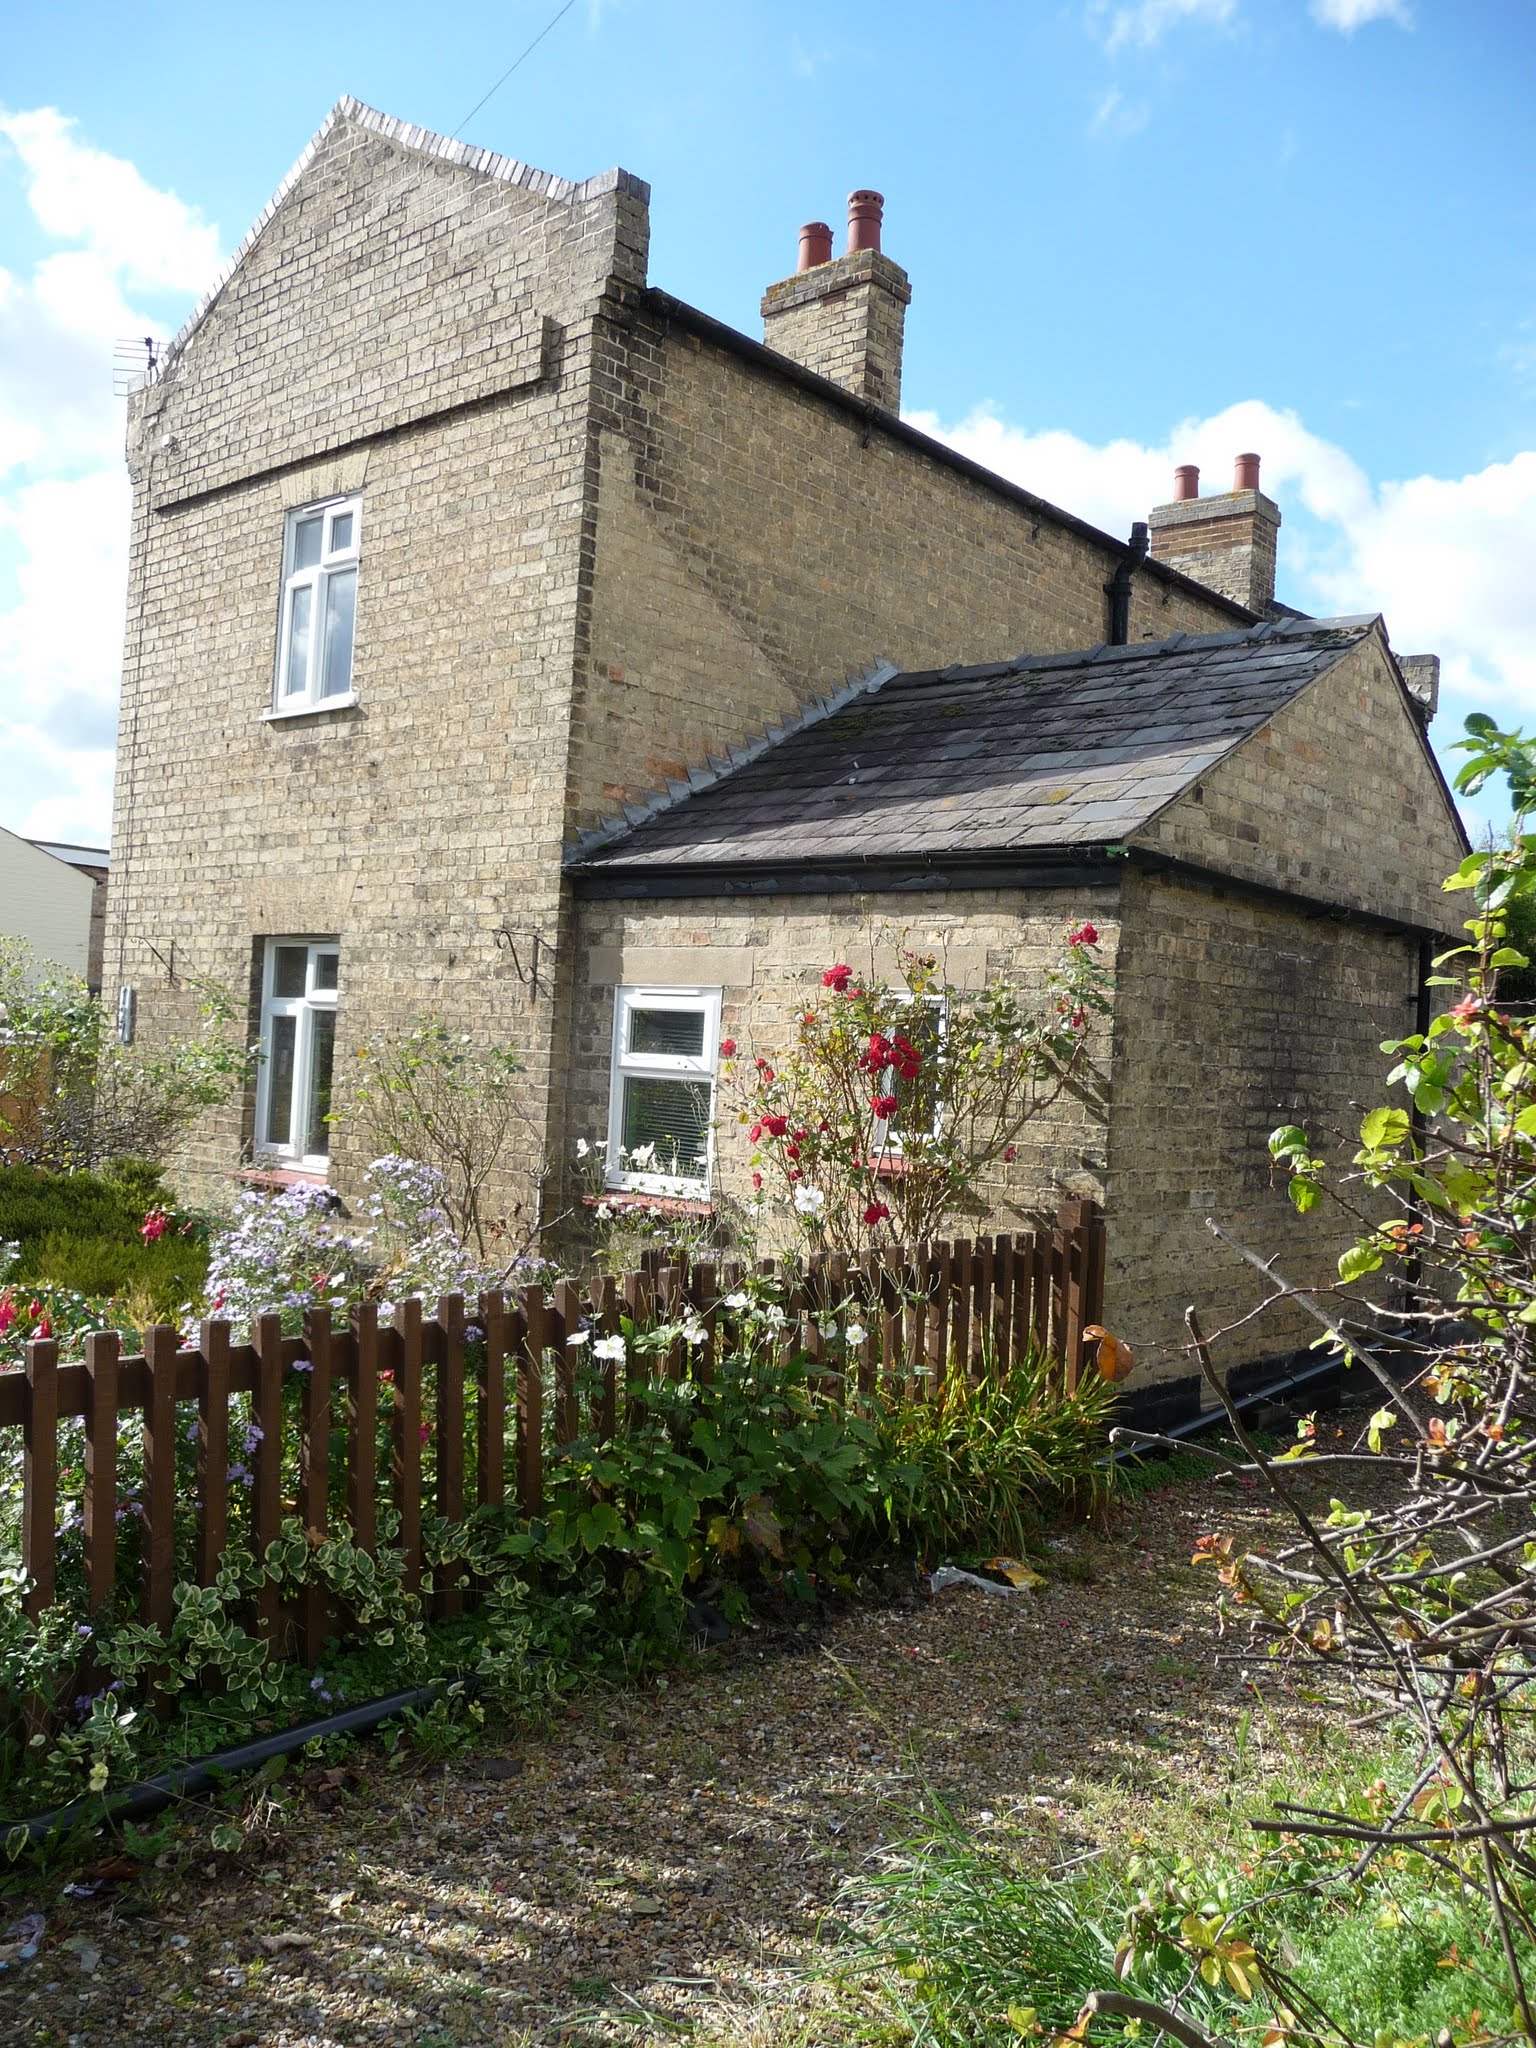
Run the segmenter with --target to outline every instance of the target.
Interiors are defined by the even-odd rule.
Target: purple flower
[[[313,1371],[313,1365],[311,1361],[300,1359],[293,1362],[292,1370],[296,1372],[304,1372],[309,1373]]]
[[[464,1326],[463,1335],[464,1342],[468,1344],[479,1344],[485,1340],[485,1331],[482,1325],[475,1322],[469,1322]]]

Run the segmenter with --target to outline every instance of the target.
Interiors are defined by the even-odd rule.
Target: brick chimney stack
[[[1262,616],[1269,616],[1274,603],[1277,537],[1282,518],[1278,505],[1259,489],[1260,456],[1248,452],[1237,456],[1232,491],[1205,497],[1198,496],[1199,469],[1183,464],[1176,470],[1174,500],[1154,508],[1150,516],[1151,555]]]
[[[809,223],[800,230],[799,266],[796,273],[769,287],[761,303],[765,344],[862,398],[893,412],[899,410],[905,311],[912,295],[907,274],[880,250],[884,198],[876,191],[860,190],[848,195],[848,245],[842,257],[831,256],[831,230],[822,222]]]

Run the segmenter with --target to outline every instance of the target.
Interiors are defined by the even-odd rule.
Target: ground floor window
[[[622,987],[616,992],[607,1169],[610,1187],[703,1198],[709,1190],[721,995],[719,988]]]
[[[334,939],[284,938],[266,942],[263,975],[256,1135],[258,1152],[300,1167],[322,1169],[327,1165],[339,964],[338,942]]]

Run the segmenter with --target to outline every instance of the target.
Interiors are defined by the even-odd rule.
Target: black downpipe
[[[292,1754],[312,1741],[368,1733],[385,1721],[415,1708],[431,1704],[445,1693],[449,1681],[436,1682],[387,1696],[172,1769],[131,1787],[104,1802],[97,1798],[78,1800],[11,1825],[0,1823],[0,1839],[13,1842],[18,1830],[27,1845],[82,1823],[94,1825],[142,1820],[174,1801],[214,1790],[225,1779],[252,1771],[275,1758]]]
[[[1129,541],[1111,578],[1104,586],[1109,602],[1107,645],[1115,646],[1126,645],[1129,639],[1130,617],[1134,575],[1147,556],[1149,545],[1149,529],[1146,521],[1133,522]]]

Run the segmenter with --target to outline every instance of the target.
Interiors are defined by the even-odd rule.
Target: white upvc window
[[[259,1155],[318,1172],[327,1167],[339,967],[338,940],[296,937],[269,940],[264,951],[260,1040],[262,1055],[257,1084],[256,1149]]]
[[[709,1195],[721,1001],[720,988],[673,988],[630,986],[616,990],[606,1183],[612,1188],[697,1198]]]
[[[289,515],[285,535],[282,599],[273,710],[277,714],[336,707],[352,700],[353,655],[361,517],[361,498],[353,497],[311,505]]]
[[[936,1137],[938,1116],[934,1063],[942,1050],[946,1026],[946,1010],[942,996],[909,997],[899,999],[906,1016],[894,1029],[900,1029],[920,1055],[919,1072],[913,1080],[904,1080],[895,1067],[884,1068],[872,1093],[895,1096],[899,1107],[889,1119],[874,1119],[873,1146],[889,1155],[899,1155],[905,1150],[904,1139]]]

